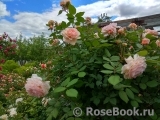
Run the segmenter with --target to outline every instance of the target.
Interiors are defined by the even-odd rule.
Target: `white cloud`
[[[160,9],[160,1],[158,0],[117,0],[103,1],[99,1],[97,0],[97,2],[86,5],[84,5],[77,7],[77,11],[80,11],[85,12],[85,16],[94,17],[93,22],[97,21],[96,17],[100,15],[102,13],[107,13],[108,16],[117,16],[116,20],[131,18],[139,17],[149,15],[158,14]],[[0,30],[0,35],[4,32],[6,32],[10,35],[14,37],[18,36],[16,35],[21,33],[23,33],[21,34],[27,36],[40,35],[42,32],[48,35],[50,34],[50,31],[46,30],[49,29],[44,25],[51,19],[55,20],[59,22],[67,20],[66,19],[65,14],[63,14],[59,16],[57,16],[58,12],[61,8],[55,4],[55,0],[53,0],[53,2],[52,9],[49,9],[40,14],[41,13],[27,12],[19,12],[15,15],[13,17],[16,21],[13,23],[3,19],[0,20],[0,28],[4,28]],[[1,4],[5,5],[1,1],[0,5]],[[6,5],[5,8],[6,13],[6,9]]]
[[[9,10],[8,12],[6,6],[6,5],[0,1],[0,17],[7,16],[11,15],[10,14]]]

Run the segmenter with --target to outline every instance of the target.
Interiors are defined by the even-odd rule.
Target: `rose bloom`
[[[6,114],[2,115],[0,117],[1,120],[8,120],[8,115]]]
[[[11,118],[12,117],[16,115],[17,115],[17,111],[15,110],[18,108],[12,108],[8,110],[10,113]]]
[[[90,17],[86,17],[85,21],[87,25],[88,24],[91,24],[91,18]]]
[[[45,69],[47,67],[46,64],[40,64],[41,68]]]
[[[46,107],[48,103],[51,99],[52,98],[43,98],[42,100],[42,104],[45,108]]]
[[[126,60],[125,58],[125,60],[127,64],[125,64],[122,68],[122,72],[120,73],[124,74],[124,78],[127,79],[132,79],[137,77],[141,75],[145,70],[147,66],[146,62],[144,61],[146,61],[145,57],[142,57],[137,54],[135,54],[133,59],[130,55]]]
[[[27,81],[25,85],[26,92],[31,96],[34,96],[39,98],[40,97],[44,97],[47,93],[48,95],[49,88],[50,90],[50,83],[49,85],[50,81],[42,81],[42,78],[37,76],[37,74],[32,74],[32,77],[27,79]]]
[[[147,34],[154,35],[152,36],[158,37],[158,32],[154,30],[149,29],[145,29],[144,33],[142,34],[142,38],[145,38]]]
[[[144,45],[148,45],[150,43],[150,39],[146,38],[143,38],[141,44]]]
[[[145,29],[145,33],[153,35],[158,36],[158,32],[154,30],[149,29]]]
[[[52,43],[52,45],[56,45],[60,42],[59,41],[58,39],[54,39]]]
[[[16,104],[19,104],[17,103],[23,101],[23,98],[17,98],[16,100]]]
[[[105,36],[109,36],[110,35],[115,36],[117,31],[116,29],[117,27],[117,23],[111,23],[108,25],[103,27],[101,31],[104,35]]]
[[[157,40],[156,43],[157,47],[160,47],[160,40]]]
[[[119,34],[125,34],[125,28],[120,28],[118,31]]]
[[[75,28],[66,28],[66,29],[62,31],[63,41],[72,45],[76,45],[75,44],[78,38],[79,40],[80,36],[80,32]]]
[[[69,9],[68,8],[69,3],[70,5],[70,0],[63,0],[60,2],[60,6],[65,10]]]
[[[137,25],[134,23],[130,23],[128,27],[135,30],[136,28],[137,30]]]

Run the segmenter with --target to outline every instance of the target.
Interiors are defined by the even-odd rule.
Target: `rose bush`
[[[160,116],[160,110],[158,106],[160,102],[159,89],[160,80],[159,73],[160,68],[159,66],[160,62],[159,41],[158,32],[154,30],[146,29],[133,23],[125,27],[117,26],[117,23],[112,23],[102,28],[98,28],[96,24],[86,24],[86,20],[83,16],[84,12],[77,12],[73,5],[69,4],[66,8],[59,11],[59,14],[66,11],[68,22],[63,21],[54,28],[50,36],[54,39],[64,40],[57,45],[53,45],[56,55],[51,62],[54,66],[48,78],[52,83],[50,91],[48,95],[51,99],[48,103],[46,112],[49,120],[53,119],[82,120],[92,120],[99,119],[103,120],[112,119],[128,119],[132,120],[137,119],[152,119],[157,120]],[[154,109],[154,113],[149,117],[149,113],[145,116],[99,116],[86,116],[85,113],[88,106],[92,107],[94,109],[111,109],[116,106],[120,109],[130,109],[134,107],[138,108],[141,112],[144,109]],[[73,109],[76,107],[80,107],[84,113],[78,118],[73,115]]]

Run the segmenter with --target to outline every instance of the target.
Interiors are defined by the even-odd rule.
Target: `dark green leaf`
[[[60,86],[67,86],[70,80],[70,77],[68,78],[60,84],[62,85]]]
[[[52,116],[55,118],[57,118],[58,113],[59,113],[57,109],[58,108],[54,108],[52,112]]]
[[[111,104],[116,105],[117,103],[117,102],[116,98],[111,98],[110,101]]]
[[[105,104],[109,102],[110,100],[109,96],[108,98],[107,96],[103,102],[103,104]]]
[[[126,93],[123,91],[119,91],[119,95],[122,100],[127,103],[128,103],[129,100]]]
[[[156,87],[158,84],[158,82],[154,80],[150,81],[146,83],[148,85],[146,86],[152,87]]]
[[[84,12],[80,12],[75,15],[76,17],[80,17],[84,15]]]
[[[69,4],[68,10],[69,8],[69,13],[73,15],[76,14],[76,9],[73,5]]]
[[[97,105],[100,103],[100,99],[99,98],[95,98],[93,101],[94,104]]]
[[[146,89],[147,87],[145,83],[140,83],[139,85],[141,89]]]
[[[131,103],[132,106],[134,107],[138,107],[139,105],[137,101],[132,100]]]
[[[64,11],[62,10],[60,10],[58,14],[59,15]]]
[[[127,95],[128,95],[129,98],[134,99],[134,94],[130,89],[126,88],[126,90],[125,90]]]

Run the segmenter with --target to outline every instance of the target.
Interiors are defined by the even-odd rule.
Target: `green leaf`
[[[72,79],[74,80],[70,81],[66,87],[69,87],[77,83],[78,81],[78,79]]]
[[[136,45],[138,48],[142,48],[143,46],[141,44],[137,43]]]
[[[93,46],[95,47],[101,44],[99,42],[98,40],[93,40],[92,43]]]
[[[150,118],[153,120],[157,120],[158,117],[156,113],[154,112],[153,111],[154,115],[152,116],[151,114]],[[150,113],[152,113],[151,111]]]
[[[85,12],[80,12],[75,15],[76,17],[80,17],[84,15]]]
[[[78,91],[74,89],[69,89],[66,91],[66,95],[69,97],[77,97],[78,93]]]
[[[143,90],[147,88],[146,84],[142,83],[139,84],[139,85],[142,90],[143,88]]]
[[[69,4],[68,10],[69,8],[69,13],[73,15],[76,14],[76,9],[73,5]]]
[[[66,22],[62,21],[61,24],[62,27],[65,28],[66,28],[67,24],[66,26]]]
[[[134,107],[138,107],[139,105],[137,101],[132,100],[131,103],[132,106]]]
[[[97,105],[100,103],[100,99],[99,98],[95,98],[93,101],[94,104]]]
[[[111,55],[109,51],[107,50],[109,49],[105,49],[105,53],[107,56],[108,57],[112,56]]]
[[[67,89],[64,87],[58,87],[54,89],[55,94],[56,93],[61,92]]]
[[[109,100],[111,104],[116,105],[117,103],[117,102],[116,98],[112,98]]]
[[[130,32],[128,32],[126,37],[130,40],[135,42],[139,40],[137,33],[134,31]]]
[[[150,81],[146,83],[148,87],[156,87],[158,84],[158,82],[154,80]]]
[[[109,96],[108,98],[107,96],[103,102],[103,104],[105,104],[109,102],[110,100]]]
[[[139,93],[139,91],[135,88],[132,87],[129,89],[136,93]]]
[[[50,114],[47,118],[46,120],[52,120],[52,114]]]
[[[78,77],[83,77],[87,74],[84,72],[79,72],[78,75]]]
[[[81,118],[77,118],[77,117],[73,120],[83,120]]]
[[[157,36],[151,35],[152,34],[147,34],[145,37],[151,40],[157,40]]]
[[[100,81],[96,81],[96,85],[98,86],[102,84],[102,82]]]
[[[85,70],[87,66],[86,65],[84,66],[83,67],[78,70],[81,71]]]
[[[104,64],[103,67],[110,70],[114,70],[114,66],[113,68],[112,66],[108,64]]]
[[[107,74],[109,74],[113,73],[113,71],[107,70],[101,70],[100,72]]]
[[[72,70],[71,75],[76,74],[80,71],[73,71]]]
[[[115,85],[119,83],[120,81],[120,77],[117,75],[113,75],[109,77],[108,82],[113,85]]]
[[[111,59],[111,61],[119,61],[120,60],[119,56],[113,56],[109,59]]]
[[[142,51],[139,51],[137,54],[140,56],[145,56],[149,53],[145,50]]]
[[[70,117],[65,120],[75,120],[74,117]]]
[[[109,62],[111,60],[108,58],[103,56],[103,59]]]
[[[59,15],[64,11],[62,10],[60,10],[58,14]]]
[[[118,83],[120,84],[118,84],[112,87],[115,89],[120,90],[127,87],[131,87],[132,86],[125,85]]]
[[[120,90],[119,92],[119,96],[124,102],[128,103],[129,100],[126,93],[125,92]]]
[[[66,80],[61,83],[61,86],[67,86],[70,80],[70,78],[69,76]]]
[[[134,99],[134,93],[129,89],[127,87],[125,91],[129,98]]]
[[[57,109],[58,108],[54,108],[52,112],[52,116],[55,118],[57,118],[58,113],[59,113]]]

